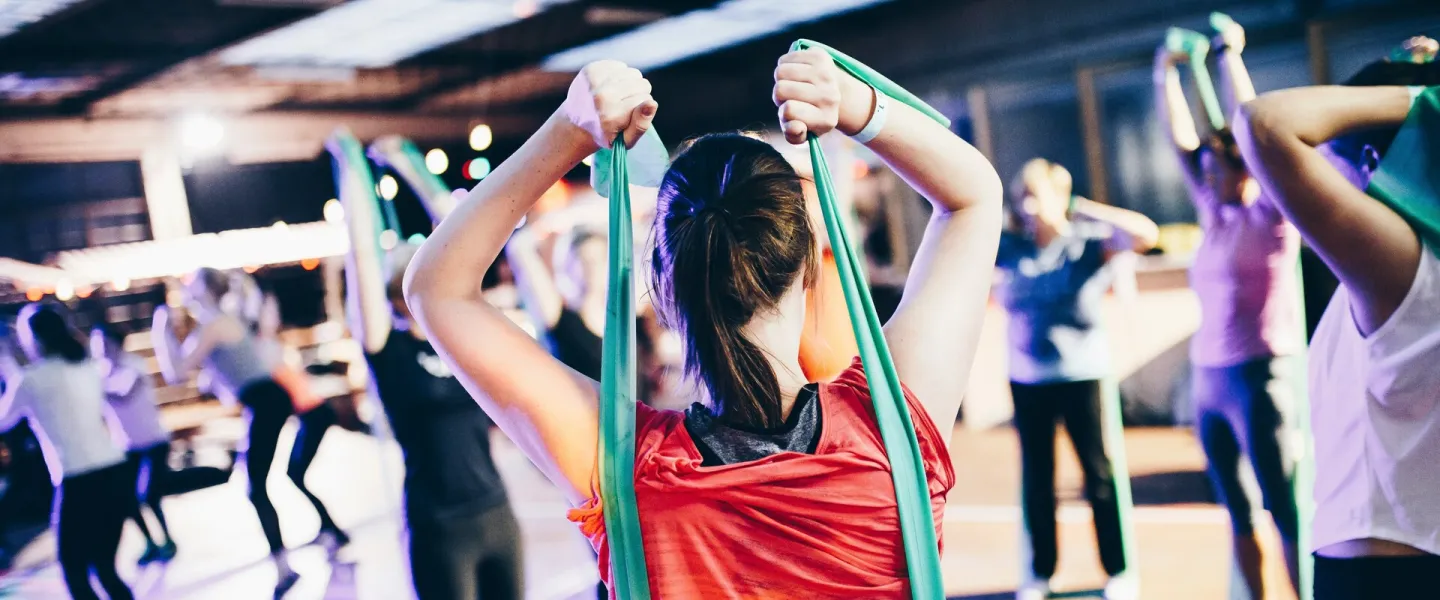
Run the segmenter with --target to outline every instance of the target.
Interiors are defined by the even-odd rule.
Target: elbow
[[[1265,154],[1279,145],[1279,141],[1287,137],[1294,137],[1288,130],[1286,119],[1287,109],[1283,98],[1273,93],[1268,93],[1243,104],[1237,109],[1231,121],[1234,125],[1233,132],[1238,145],[1247,162],[1262,160]]]

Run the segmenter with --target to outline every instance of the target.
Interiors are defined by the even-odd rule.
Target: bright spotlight
[[[204,153],[216,150],[224,139],[225,131],[224,125],[215,117],[203,114],[191,114],[183,117],[179,124],[181,144],[191,152]]]
[[[386,174],[380,179],[378,185],[379,192],[382,198],[386,200],[393,200],[398,193],[398,183],[393,176]]]
[[[74,296],[75,289],[72,283],[68,280],[62,280],[57,283],[55,291],[56,298],[63,302],[71,300]]]
[[[432,174],[439,175],[444,173],[448,169],[449,163],[448,156],[442,149],[436,148],[429,151],[425,156],[425,163],[427,168]]]
[[[491,145],[493,141],[493,133],[491,127],[486,124],[481,124],[474,127],[470,133],[469,138],[470,147],[477,152],[487,150]]]
[[[343,205],[336,199],[330,199],[325,203],[323,211],[325,221],[333,223],[337,223],[343,221],[345,217],[345,213]]]
[[[387,229],[387,230],[382,231],[379,237],[379,244],[383,250],[389,250],[393,249],[398,245],[399,237],[396,231]]]
[[[123,292],[128,290],[131,285],[131,281],[127,278],[120,277],[111,282],[112,289],[118,292]]]

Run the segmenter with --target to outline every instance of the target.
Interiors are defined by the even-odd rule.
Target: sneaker
[[[152,542],[147,542],[147,547],[138,560],[138,565],[144,566],[165,560],[162,556],[164,552],[164,547],[157,545]]]
[[[322,529],[313,543],[321,546],[325,548],[332,554],[349,545],[351,541],[349,536],[338,528]]]
[[[1045,600],[1049,598],[1051,593],[1050,581],[1047,579],[1039,579],[1037,578],[1028,580],[1022,583],[1017,590],[1015,596],[1016,600]]]
[[[1106,584],[1103,597],[1107,600],[1138,600],[1140,596],[1140,586],[1138,577],[1127,571],[1112,576]]]
[[[171,538],[164,545],[160,547],[158,558],[159,561],[163,563],[167,563],[174,559],[178,552],[177,546]]]
[[[280,573],[274,592],[274,599],[279,600],[297,584],[299,578],[299,574],[292,570],[286,569]]]

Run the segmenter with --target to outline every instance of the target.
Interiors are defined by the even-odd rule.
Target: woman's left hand
[[[848,134],[855,134],[868,122],[873,105],[873,93],[869,87],[840,70],[827,52],[816,49],[788,53],[781,57],[774,74],[773,100],[778,108],[781,127],[788,141],[793,144],[804,143],[810,133],[819,136],[837,128]]]

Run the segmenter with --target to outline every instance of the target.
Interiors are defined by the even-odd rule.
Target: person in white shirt
[[[1437,202],[1423,190],[1405,189],[1400,196],[1375,192],[1370,181],[1412,109],[1416,95],[1404,85],[1440,85],[1440,63],[1382,62],[1366,67],[1345,86],[1308,87],[1269,93],[1247,104],[1239,113],[1236,135],[1245,158],[1278,207],[1341,280],[1311,342],[1309,384],[1316,471],[1311,549],[1315,553],[1314,596],[1315,600],[1434,597],[1434,574],[1440,571],[1440,377],[1440,245],[1419,226],[1408,206]],[[1440,133],[1420,130],[1421,137]]]
[[[177,550],[161,505],[170,470],[168,462],[171,450],[170,433],[162,425],[153,383],[141,358],[123,349],[124,336],[104,324],[92,328],[90,336],[90,352],[102,369],[108,412],[114,426],[112,434],[117,444],[126,449],[127,462],[135,479],[136,502],[132,518],[145,538],[147,546],[139,561],[141,565],[172,560]],[[156,536],[143,514],[147,506],[164,539]]]
[[[66,585],[74,600],[100,600],[89,579],[93,572],[110,600],[133,600],[132,593],[116,571],[115,558],[123,527],[133,501],[131,478],[121,449],[113,443],[104,423],[104,393],[99,365],[89,357],[84,344],[56,308],[30,303],[19,314],[19,338],[29,363],[19,371],[12,356],[0,361],[7,370],[7,387],[0,399],[0,430],[8,430],[27,417],[39,440],[59,496],[53,518],[57,530],[59,559]]]

